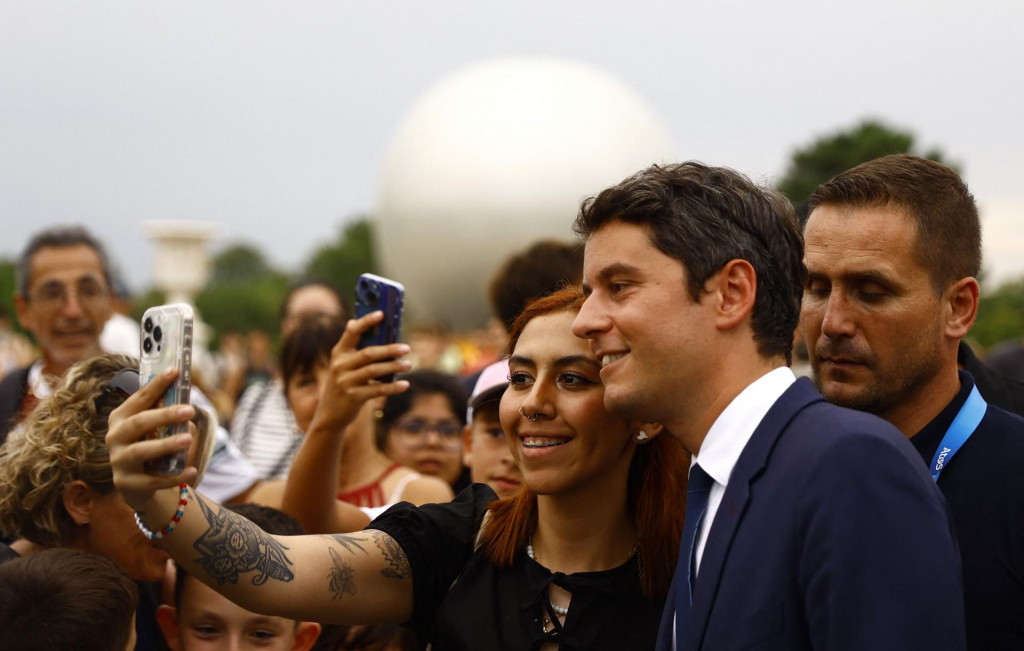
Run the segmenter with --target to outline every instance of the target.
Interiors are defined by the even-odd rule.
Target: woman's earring
[[[637,442],[641,442],[645,441],[649,439],[649,437],[645,431],[641,430],[640,430],[636,436],[636,440]]]

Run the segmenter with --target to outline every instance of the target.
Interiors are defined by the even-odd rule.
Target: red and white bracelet
[[[149,530],[143,522],[137,512],[135,515],[135,522],[142,533],[148,538],[152,540],[158,540],[168,535],[173,531],[174,527],[180,520],[182,516],[189,499],[189,493],[188,486],[184,483],[179,485],[180,494],[178,508],[168,524],[159,531],[155,533]]]

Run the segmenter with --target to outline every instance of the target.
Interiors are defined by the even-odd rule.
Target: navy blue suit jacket
[[[739,457],[710,530],[703,553],[683,649],[716,651],[745,650],[929,650],[964,648],[964,615],[959,556],[947,505],[912,446],[900,432],[879,418],[828,404],[807,379],[793,384],[770,409]],[[671,648],[673,600],[670,595],[659,638],[659,649]]]

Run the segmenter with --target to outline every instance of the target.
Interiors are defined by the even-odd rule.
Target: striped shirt
[[[284,393],[281,381],[274,380],[269,383],[257,383],[247,388],[241,396],[231,423],[230,438],[244,455],[257,469],[264,480],[285,478],[302,439],[302,433],[298,429]]]

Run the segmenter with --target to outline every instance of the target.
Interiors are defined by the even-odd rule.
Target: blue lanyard
[[[931,463],[931,472],[933,480],[937,481],[944,467],[949,464],[953,457],[970,437],[979,425],[987,410],[987,404],[980,394],[976,386],[974,386],[965,402],[960,409],[938,447]]]

